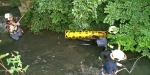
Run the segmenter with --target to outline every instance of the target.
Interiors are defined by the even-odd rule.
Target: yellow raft
[[[74,31],[66,30],[65,33],[65,38],[70,39],[94,39],[96,38],[92,38],[91,35],[93,35],[101,37],[106,37],[106,31]]]

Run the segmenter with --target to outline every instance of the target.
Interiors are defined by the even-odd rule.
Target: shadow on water
[[[13,8],[9,6],[2,6],[4,7],[0,7],[0,16],[3,16],[4,18],[5,13],[12,13],[14,17],[15,16],[20,17],[21,15],[20,10],[16,7],[17,8]]]
[[[34,34],[29,31],[26,29],[25,33],[21,36],[20,40],[16,41],[12,41],[8,43],[2,44],[0,46],[0,50],[1,50],[0,54],[8,52],[12,52],[13,50],[17,50],[21,53],[22,57],[23,64],[25,65],[29,64],[30,66],[28,70],[27,71],[26,75],[99,75],[99,70],[101,67],[101,61],[98,60],[98,57],[100,53],[102,50],[95,45],[89,46],[83,46],[79,45],[83,42],[80,40],[75,40],[65,39],[63,34],[47,31],[43,31],[37,34]],[[148,58],[144,57],[145,58],[141,58],[136,64],[133,71],[132,70],[131,74],[127,73],[127,71],[122,71],[117,75],[149,75],[150,73],[149,71],[150,67],[148,66],[150,62],[150,61]],[[128,60],[122,63],[125,65],[126,65],[129,71],[137,57],[141,55],[140,54],[127,52]],[[3,36],[9,40],[12,38],[7,38],[10,36]]]

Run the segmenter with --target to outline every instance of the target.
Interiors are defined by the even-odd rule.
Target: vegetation
[[[90,30],[94,28],[92,27],[97,27],[98,29],[101,25],[100,24],[101,22],[106,23],[110,25],[114,25],[120,28],[118,33],[115,35],[108,34],[108,38],[110,38],[115,39],[110,43],[117,43],[124,46],[124,50],[129,50],[133,52],[137,52],[142,53],[143,56],[148,56],[150,59],[150,54],[149,50],[150,46],[150,41],[149,36],[150,38],[150,32],[147,30],[150,30],[149,25],[150,27],[150,0],[144,0],[146,1],[140,0],[91,0],[32,0],[32,1],[24,19],[24,23],[29,23],[31,31],[35,32],[39,32],[39,31],[44,29],[51,30],[58,32],[63,32],[68,29],[73,30]]]
[[[27,14],[26,12],[26,17],[23,18],[24,23],[30,23],[31,31],[35,32],[39,32],[39,31],[44,29],[51,30],[58,32],[63,32],[68,29],[73,30],[82,30],[89,29],[91,28],[91,23],[93,23],[92,25],[96,25],[99,24],[100,21],[103,21],[105,15],[103,15],[103,8],[101,8],[105,6],[105,4],[99,6],[102,2],[99,0],[86,0],[88,1],[80,0],[32,0],[32,3],[31,1]],[[98,8],[100,9],[97,9]],[[101,18],[98,18],[99,17]]]
[[[124,46],[124,50],[129,50],[133,52],[138,52],[142,53],[143,56],[148,56],[150,59],[150,50],[149,52],[150,46],[150,31],[149,33],[150,27],[149,29],[150,23],[150,1],[148,0],[143,1],[141,0],[123,0],[117,0],[113,1],[109,1],[105,8],[104,9],[104,13],[108,14],[105,18],[103,22],[112,25],[116,25],[116,21],[118,24],[118,26],[120,29],[119,33],[115,35],[108,35],[108,38],[112,38],[114,39],[113,43],[117,43]]]
[[[0,71],[5,71],[5,74],[7,72],[11,74],[12,75],[16,72],[19,74],[17,75],[26,75],[23,73],[25,73],[29,66],[28,64],[24,69],[22,66],[23,63],[21,62],[20,57],[22,56],[20,56],[18,51],[14,51],[14,53],[11,53],[11,57],[8,57],[6,56],[9,56],[9,53],[4,54],[0,55],[0,66],[1,66],[6,70],[2,70]],[[8,69],[2,61],[2,60],[5,56],[6,57],[8,58],[6,59],[7,61],[7,65],[9,65],[10,69]]]

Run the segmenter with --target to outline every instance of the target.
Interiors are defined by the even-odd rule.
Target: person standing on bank
[[[13,18],[12,14],[8,13],[6,13],[5,16],[6,20],[7,18],[6,25],[6,31],[10,33],[10,37],[15,40],[19,40],[19,36],[21,36],[23,32],[23,30],[19,28],[20,24],[21,23],[17,22],[17,20]]]

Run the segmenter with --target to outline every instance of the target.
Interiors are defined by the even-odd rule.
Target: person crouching
[[[106,50],[102,52],[101,51],[100,58],[100,59],[104,60],[103,68],[105,71],[106,72],[105,75],[113,75],[111,74],[116,75],[117,70],[117,66],[124,67],[125,67],[125,66],[119,63],[118,62],[122,61],[127,59],[127,58],[123,51],[119,50],[115,50],[109,51],[111,50]]]

